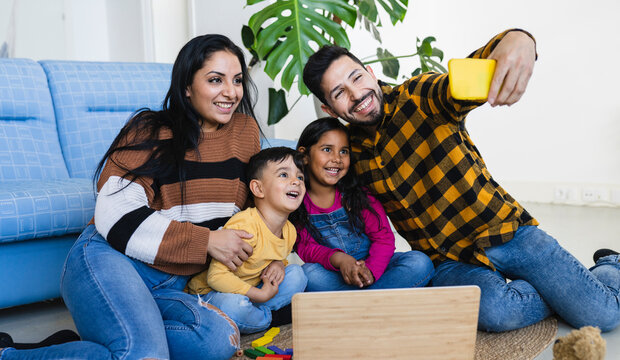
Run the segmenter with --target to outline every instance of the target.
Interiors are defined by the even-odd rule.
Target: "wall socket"
[[[598,202],[610,202],[610,194],[609,189],[596,187],[586,187],[582,189],[582,200],[587,203]]]

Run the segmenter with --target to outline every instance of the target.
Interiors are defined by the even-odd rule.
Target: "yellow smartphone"
[[[496,60],[490,59],[475,59],[468,58],[464,59],[452,59],[448,61],[449,79],[449,86],[452,97],[459,100],[486,100],[488,96],[491,82],[495,70]]]

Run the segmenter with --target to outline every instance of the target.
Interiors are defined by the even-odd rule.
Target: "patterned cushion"
[[[40,65],[29,59],[0,59],[0,181],[19,180],[66,179],[68,174],[61,151],[55,122],[53,106],[45,74]]]
[[[19,181],[0,182],[0,243],[4,243],[35,238],[41,238],[81,232],[94,214],[95,199],[92,180],[88,179],[65,179],[67,180]]]
[[[92,177],[95,167],[120,129],[135,111],[144,107],[159,110],[170,83],[171,64],[56,61],[40,61],[47,75],[56,115],[60,142],[70,176],[84,178]]]

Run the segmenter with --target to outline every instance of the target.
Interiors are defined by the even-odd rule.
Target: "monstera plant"
[[[335,44],[347,48],[351,47],[347,30],[355,27],[357,23],[361,23],[364,29],[370,32],[380,45],[381,41],[379,28],[382,26],[379,14],[380,10],[388,14],[392,25],[403,21],[408,7],[408,0],[246,0],[248,6],[257,6],[257,10],[242,29],[243,43],[253,55],[250,66],[260,61],[264,61],[264,71],[273,80],[280,74],[281,89],[269,88],[269,113],[268,124],[272,125],[281,120],[289,111],[286,101],[286,94],[296,82],[301,96],[311,94],[302,81],[303,68],[308,58],[320,47],[326,44]],[[427,37],[423,40],[417,39],[415,53],[397,56],[379,46],[371,59],[362,59],[367,64],[380,61],[384,75],[396,80],[400,71],[399,58],[419,56],[420,66],[412,75],[431,70],[445,73],[445,69],[440,63],[443,59],[443,51],[433,47],[434,37]],[[299,97],[291,107],[297,103]],[[259,4],[264,6],[258,9]]]

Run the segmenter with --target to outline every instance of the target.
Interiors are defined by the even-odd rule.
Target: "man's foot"
[[[603,257],[611,255],[616,255],[620,254],[616,251],[609,249],[598,249],[593,255],[593,259],[596,264],[598,260]]]

